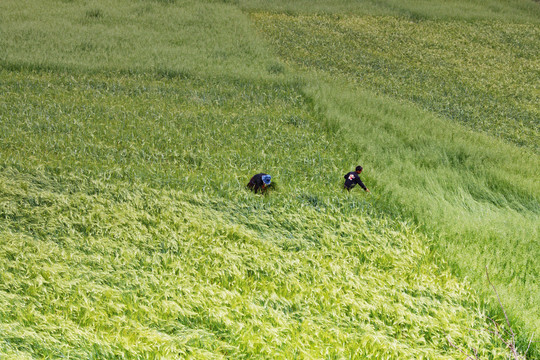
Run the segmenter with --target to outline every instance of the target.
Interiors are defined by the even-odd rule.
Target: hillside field
[[[509,317],[520,353],[530,359],[539,358],[540,324],[540,163],[538,154],[540,110],[540,4],[532,1],[272,1],[100,1],[6,1],[0,2],[0,352],[0,358],[15,359],[464,359],[476,352],[481,359],[507,359],[509,352],[494,333],[490,317],[507,328],[502,307]],[[266,195],[253,194],[244,187],[252,174],[270,172],[276,187]],[[361,177],[372,192],[342,190],[343,175],[360,163],[366,168]],[[504,307],[486,280],[486,269]]]

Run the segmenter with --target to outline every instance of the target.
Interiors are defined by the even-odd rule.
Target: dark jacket
[[[259,190],[260,191],[262,192],[266,190],[266,188],[262,179],[262,175],[263,176],[268,174],[262,173],[258,173],[260,174],[257,174],[252,177],[247,185],[247,187],[254,191],[256,194]]]
[[[354,171],[348,173],[344,176],[345,180],[344,187],[348,190],[352,189],[356,184],[360,185],[366,192],[367,188],[361,180],[358,173]]]

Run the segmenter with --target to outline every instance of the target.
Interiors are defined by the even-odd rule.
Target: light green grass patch
[[[448,344],[447,335],[462,348],[476,347],[493,358],[501,358],[502,350],[489,334],[476,296],[465,283],[457,281],[430,252],[427,238],[406,223],[388,219],[357,193],[343,194],[339,189],[346,160],[339,159],[339,145],[330,141],[328,129],[320,124],[296,84],[180,79],[176,80],[137,76],[114,77],[4,71],[1,114],[2,156],[0,183],[0,275],[1,350],[5,356],[17,353],[35,357],[99,358],[132,357],[239,358],[244,357],[299,358],[384,357],[453,359],[458,352]],[[254,169],[264,169],[273,175],[279,189],[266,197],[253,195],[244,188]]]
[[[213,4],[197,1],[89,1],[59,1],[45,2],[28,1],[3,1],[0,5],[2,28],[0,40],[0,65],[10,68],[48,69],[68,69],[72,71],[117,71],[131,73],[141,73],[146,72],[162,74],[166,76],[187,76],[195,74],[225,74],[248,77],[273,75],[283,71],[283,67],[274,61],[251,29],[249,21],[238,9],[226,4]]]
[[[306,91],[312,95],[327,119],[333,119],[338,132],[342,134],[350,154],[362,157],[370,167],[369,180],[373,185],[371,189],[378,194],[377,205],[394,214],[403,214],[421,224],[428,232],[440,240],[432,244],[444,254],[456,272],[469,279],[491,305],[492,312],[501,311],[497,298],[486,280],[486,265],[517,330],[522,325],[521,334],[532,334],[539,325],[537,313],[539,306],[538,267],[536,259],[539,255],[538,239],[540,235],[539,220],[540,189],[537,182],[540,166],[537,156],[508,145],[499,143],[484,135],[472,133],[413,107],[407,107],[368,92],[356,90],[332,85],[317,85]],[[523,335],[522,346],[526,346],[528,335]]]
[[[80,178],[75,174],[54,175],[40,170],[22,172],[5,167],[0,178],[2,198],[0,311],[2,325],[0,355],[17,353],[33,357],[102,358],[128,357],[237,358],[331,358],[354,357],[426,358],[451,359],[459,353],[448,345],[447,335],[459,346],[479,348],[491,358],[503,358],[501,349],[493,348],[475,298],[469,289],[433,262],[424,237],[405,224],[392,221],[371,212],[354,209],[355,199],[344,197],[324,198],[319,206],[273,194],[272,198],[237,196],[228,199],[186,193],[176,190],[155,190],[143,184]]]

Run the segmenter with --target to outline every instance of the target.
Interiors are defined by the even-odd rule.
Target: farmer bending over
[[[347,173],[344,177],[345,179],[344,188],[349,191],[357,184],[365,190],[366,192],[370,192],[370,191],[364,184],[361,180],[359,176],[363,169],[362,166],[357,166],[355,171]]]
[[[267,174],[262,173],[258,173],[260,174],[257,174],[252,177],[247,185],[247,187],[254,191],[256,194],[259,190],[261,193],[266,192],[266,191],[268,187],[271,183],[271,176]]]

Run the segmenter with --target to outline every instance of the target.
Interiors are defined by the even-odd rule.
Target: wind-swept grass
[[[466,327],[481,330],[484,321],[473,311],[475,302],[470,291],[431,261],[423,238],[406,226],[357,210],[346,210],[351,205],[339,200],[327,200],[321,207],[306,206],[299,201],[238,197],[236,201],[187,194],[181,191],[156,191],[141,185],[122,182],[109,183],[81,178],[48,177],[45,173],[20,173],[4,169],[2,181],[3,202],[17,207],[16,214],[24,218],[22,222],[2,220],[2,291],[0,313],[2,317],[2,353],[57,358],[173,357],[188,358],[331,358],[371,356],[397,358],[453,358],[458,353],[447,345],[446,335],[461,345],[480,347],[486,356],[492,347],[486,334],[480,331],[467,334]],[[55,192],[57,186],[70,188],[70,194]],[[297,222],[297,208],[302,208],[302,223]]]
[[[346,162],[339,162],[339,149],[304,101],[294,84],[223,82],[125,77],[74,76],[55,73],[2,72],[3,85],[2,140],[0,219],[0,281],[1,355],[10,357],[81,358],[151,357],[210,358],[333,358],[374,356],[396,358],[454,358],[459,353],[448,344],[447,336],[461,346],[478,348],[490,358],[502,358],[502,351],[483,329],[485,321],[474,293],[450,274],[430,252],[427,239],[407,223],[395,221],[374,210],[367,201],[339,192],[339,175]],[[254,168],[270,171],[280,183],[279,190],[266,197],[253,195],[243,188]],[[320,175],[320,168],[333,168],[332,174]]]
[[[387,16],[406,18],[414,21],[431,19],[432,20],[500,21],[510,23],[540,23],[540,9],[534,1],[526,0],[472,0],[468,1],[456,0],[441,1],[423,0],[410,0],[406,1],[394,0],[334,0],[330,1],[324,0],[277,0],[270,2],[262,0],[238,0],[237,2],[245,11],[256,12],[262,11],[275,13],[292,14],[326,15]]]
[[[261,14],[251,17],[267,36],[264,41],[239,7],[259,9],[261,2],[177,1],[64,2],[0,2],[2,33],[0,40],[0,308],[0,356],[11,358],[328,358],[455,359],[462,355],[448,340],[464,349],[478,349],[484,358],[504,359],[502,345],[486,330],[485,309],[476,292],[485,287],[477,270],[487,263],[513,319],[528,326],[520,333],[526,337],[537,322],[538,185],[538,155],[449,124],[443,112],[429,107],[423,91],[397,102],[373,93],[392,93],[374,86],[371,91],[359,90],[358,69],[346,68],[328,52],[320,65],[316,78],[290,67],[310,36],[297,33],[297,48],[287,55],[273,31],[292,16]],[[370,2],[363,10],[403,16],[394,23],[411,32],[405,23],[431,18],[456,19],[468,12],[468,21],[486,20],[495,12],[499,21],[509,22],[511,43],[519,33],[535,35],[534,9],[524,2],[450,2],[457,7],[434,3],[421,13],[426,1],[408,4]],[[534,109],[529,83],[521,77],[525,89],[512,104],[501,102],[504,112],[519,104],[529,136],[521,146],[534,149]],[[366,166],[365,179],[374,195],[341,192],[343,174],[359,163]],[[263,170],[271,174],[278,186],[269,196],[254,195],[244,188],[250,176]],[[358,32],[353,17],[316,15],[322,40],[330,43],[334,36],[322,30],[344,20],[350,33]],[[395,80],[395,92],[432,83],[419,77],[417,58],[407,70],[414,81],[408,85]],[[338,13],[352,4],[336,0],[335,7],[315,1],[311,10]],[[524,39],[524,53],[534,66],[534,39]],[[451,26],[433,22],[434,35],[442,36]],[[505,96],[516,83],[509,80],[495,96]],[[466,28],[473,32],[493,28],[481,22]],[[467,100],[449,86],[452,101]],[[522,258],[507,256],[515,248],[525,253]],[[484,110],[469,102],[475,116]],[[409,104],[417,100],[429,113]],[[285,22],[280,31],[287,32],[294,26]],[[451,267],[433,249],[442,250]],[[302,3],[285,6],[292,13]],[[348,87],[342,76],[356,81]],[[283,2],[269,4],[275,11]],[[492,80],[487,67],[482,74]]]
[[[540,166],[536,155],[496,142],[485,136],[473,134],[412,107],[406,107],[361,91],[347,90],[337,91],[335,86],[312,89],[317,102],[326,116],[342,126],[341,131],[347,142],[350,153],[362,156],[371,167],[370,181],[376,183],[371,189],[380,194],[379,203],[391,213],[403,213],[427,227],[430,233],[439,234],[440,240],[433,245],[444,253],[458,273],[468,277],[492,302],[493,309],[498,308],[498,302],[487,285],[485,275],[486,265],[496,281],[496,285],[514,321],[526,325],[522,332],[530,332],[539,326],[538,309],[540,296],[538,284],[538,241],[540,234],[538,173]]]
[[[279,14],[262,14],[253,14],[253,18],[272,42],[284,60],[303,69],[322,71],[336,76],[345,75],[350,83],[355,83],[359,87],[402,100],[406,100],[477,131],[481,131],[532,150],[538,154],[540,141],[540,109],[537,105],[540,101],[538,86],[540,75],[540,53],[539,48],[540,28],[537,23],[509,23],[493,21],[474,22],[431,20],[413,22],[406,18],[395,17],[353,16],[294,16]]]
[[[538,183],[540,164],[537,154],[539,137],[537,104],[540,97],[536,88],[538,40],[536,24],[471,23],[438,21],[411,22],[407,19],[391,17],[313,16],[258,13],[251,15],[288,63],[313,74],[312,87],[307,91],[325,119],[346,139],[346,151],[372,167],[371,179],[377,182],[381,202],[391,213],[406,214],[441,237],[436,247],[444,252],[456,271],[474,282],[476,289],[490,291],[485,280],[485,265],[493,275],[506,305],[515,321],[525,325],[523,333],[531,333],[539,327],[540,294],[538,290],[540,222],[540,190]],[[523,151],[487,136],[469,133],[458,123],[523,146]],[[486,294],[492,301],[493,312],[499,306],[496,297]]]

